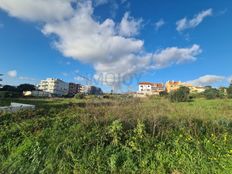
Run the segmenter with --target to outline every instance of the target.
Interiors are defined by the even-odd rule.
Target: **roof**
[[[141,82],[138,84],[143,85],[153,85],[153,83],[149,82]]]
[[[178,85],[182,83],[179,81],[168,81],[167,83],[171,84],[172,85]]]
[[[163,87],[163,84],[162,83],[158,83],[144,82],[140,82],[139,85],[149,85],[159,87]]]

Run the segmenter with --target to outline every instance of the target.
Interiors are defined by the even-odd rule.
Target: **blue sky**
[[[206,0],[199,2],[192,0],[147,0],[143,2],[139,0],[104,0],[82,1],[77,3],[72,0],[40,0],[36,1],[30,0],[21,1],[15,0],[0,0],[0,73],[4,74],[4,83],[15,85],[26,82],[36,84],[42,79],[49,77],[61,78],[65,81],[86,84],[92,83],[108,91],[113,87],[124,91],[129,90],[137,90],[137,83],[141,81],[162,82],[169,80],[187,81],[197,85],[213,85],[218,86],[227,85],[232,76],[231,68],[232,62],[232,2],[224,0]],[[86,77],[92,81],[84,80],[82,76]]]

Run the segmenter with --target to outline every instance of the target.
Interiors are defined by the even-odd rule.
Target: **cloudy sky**
[[[170,80],[180,80],[203,86],[208,85],[227,85],[232,76],[231,68],[232,62],[232,2],[225,0],[206,0],[202,2],[197,2],[193,0],[147,0],[143,2],[138,0],[39,0],[0,0],[0,73],[4,74],[4,82],[15,85],[26,82],[36,84],[42,79],[49,77],[61,78],[65,81],[101,86],[106,91],[113,87],[119,90],[136,90],[136,84],[140,81],[163,82]]]

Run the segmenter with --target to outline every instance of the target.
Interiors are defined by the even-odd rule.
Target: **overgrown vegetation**
[[[77,99],[84,99],[85,98],[85,94],[81,93],[77,93],[77,95],[76,93],[74,97]]]
[[[0,119],[0,173],[104,173],[190,173],[202,174],[209,173],[231,173],[232,169],[232,104],[231,100],[225,99],[210,100],[198,99],[193,102],[181,103],[170,103],[168,99],[160,98],[145,99],[141,100],[121,97],[116,99],[97,99],[99,98],[81,100],[73,99],[50,99],[42,100],[18,99],[15,101],[27,103],[36,104],[38,108],[34,111],[26,111],[10,114],[1,114]]]
[[[205,98],[208,99],[215,99],[220,97],[220,91],[218,89],[214,88],[208,88],[210,89],[206,89],[204,93]]]
[[[232,83],[227,90],[227,92],[228,98],[232,98]]]
[[[28,84],[20,84],[20,85],[16,87],[14,86],[9,85],[5,85],[1,88],[0,89],[0,99],[7,98],[13,98],[22,97],[23,93],[23,91],[32,91],[36,89],[34,85]]]
[[[173,102],[185,102],[189,101],[189,99],[190,89],[187,87],[180,87],[178,90],[174,91],[173,90],[170,94],[170,101]]]

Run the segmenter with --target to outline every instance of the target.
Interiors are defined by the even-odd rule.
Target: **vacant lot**
[[[170,103],[166,98],[135,99],[123,97],[116,98],[108,99],[91,98],[82,100],[72,99],[18,99],[12,101],[34,104],[38,107],[35,111],[23,111],[18,113],[8,114],[1,114],[0,119],[0,173],[197,173],[232,173],[232,100],[224,99],[211,100],[199,99],[186,103]],[[1,100],[0,105],[4,105],[8,104],[13,100]]]

